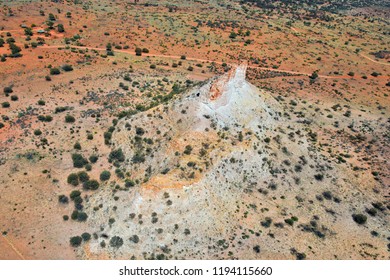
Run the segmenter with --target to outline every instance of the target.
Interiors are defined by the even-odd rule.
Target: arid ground
[[[386,1],[340,1],[188,0],[85,1],[81,0],[0,1],[0,210],[0,259],[390,259],[390,109],[390,8]]]

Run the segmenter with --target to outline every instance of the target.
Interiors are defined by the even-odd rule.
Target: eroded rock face
[[[260,90],[245,80],[247,65],[243,64],[232,69],[226,74],[215,81],[211,84],[210,88],[206,88],[205,94],[206,98],[203,99],[199,110],[199,114],[209,114],[214,117],[216,122],[222,126],[230,126],[237,123],[245,127],[254,129],[260,122],[264,125],[271,125],[272,119],[276,119],[276,113],[268,106],[278,106],[271,96],[266,92]]]
[[[247,65],[248,64],[244,63],[236,67],[234,67],[227,73],[216,80],[211,87],[210,91],[209,92],[210,100],[215,100],[222,96],[227,91],[233,87],[242,87],[242,84],[245,82]]]

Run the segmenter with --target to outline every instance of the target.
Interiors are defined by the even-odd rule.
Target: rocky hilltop
[[[214,78],[195,87],[167,103],[119,121],[112,136],[113,151],[110,156],[111,162],[132,179],[125,179],[126,192],[118,184],[115,190],[107,188],[91,197],[87,206],[103,205],[103,211],[91,213],[89,223],[93,227],[101,226],[87,250],[80,251],[83,257],[96,257],[103,254],[115,258],[167,258],[171,259],[212,258],[312,258],[343,258],[386,257],[388,220],[385,203],[380,193],[366,190],[375,184],[368,179],[366,186],[361,186],[350,169],[340,166],[323,155],[316,142],[316,123],[293,121],[283,116],[280,102],[268,92],[257,88],[245,80],[246,64],[241,64],[222,76]],[[368,217],[362,214],[370,208],[375,215]],[[112,241],[107,248],[104,244],[109,237]],[[109,216],[114,218],[106,225]]]

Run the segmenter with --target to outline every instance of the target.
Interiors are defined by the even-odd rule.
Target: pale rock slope
[[[315,122],[310,126],[283,118],[282,109],[278,101],[268,92],[257,88],[245,80],[246,64],[235,67],[223,76],[212,79],[181,94],[168,103],[119,121],[113,134],[113,149],[122,149],[126,161],[113,163],[134,181],[135,187],[123,188],[124,182],[104,188],[90,198],[86,207],[89,211],[89,225],[96,229],[95,238],[79,252],[81,257],[93,258],[107,255],[113,258],[225,259],[234,258],[254,259],[291,258],[327,259],[388,258],[387,243],[389,224],[387,209],[378,211],[375,217],[370,216],[365,225],[359,225],[353,221],[352,214],[362,213],[374,203],[383,203],[383,198],[369,190],[375,185],[368,179],[362,187],[349,170],[327,159],[312,140]],[[124,241],[118,248],[109,243],[114,236]],[[101,210],[92,211],[98,204]]]

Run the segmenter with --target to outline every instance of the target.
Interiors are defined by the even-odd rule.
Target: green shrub
[[[78,236],[74,236],[70,238],[70,243],[72,247],[79,247],[81,245],[82,241],[82,237]]]
[[[90,177],[89,176],[87,172],[83,171],[77,173],[79,181],[84,183],[84,182],[88,181]]]
[[[127,179],[126,179],[125,183],[125,187],[129,188],[135,186],[135,184],[133,180]]]
[[[3,92],[7,95],[13,92],[13,90],[11,86],[6,86],[8,87],[4,87]]]
[[[118,236],[115,236],[111,238],[110,242],[110,246],[116,248],[118,248],[122,246],[123,244],[123,240],[122,238]]]
[[[229,36],[230,39],[235,39],[237,37],[237,33],[236,33],[232,31]]]
[[[69,198],[67,196],[63,195],[59,195],[58,197],[58,201],[63,204],[67,204],[69,202]]]
[[[40,129],[36,129],[35,131],[34,129],[34,135],[38,136],[42,134],[42,131]]]
[[[75,118],[74,117],[70,115],[66,115],[65,118],[65,122],[68,123],[74,123],[75,122]]]
[[[322,175],[324,174],[315,174],[314,176],[317,181],[322,181],[324,176]]]
[[[145,132],[145,130],[141,127],[136,127],[136,133],[138,136],[142,136]]]
[[[193,149],[192,146],[188,145],[185,147],[184,154],[189,155],[190,155]]]
[[[88,164],[87,158],[86,160],[81,154],[75,153],[76,154],[72,154],[73,166],[76,168],[82,168],[87,164]]]
[[[81,150],[81,144],[78,142],[77,141],[74,145],[74,149]]]
[[[65,32],[65,28],[64,28],[63,24],[58,24],[57,28],[58,32],[62,33]]]
[[[80,204],[82,204],[83,200],[81,197],[82,196],[79,196],[75,197],[73,201],[74,201],[75,205]]]
[[[285,222],[291,226],[293,226],[294,222],[294,220],[292,219],[285,219]]]
[[[100,174],[100,180],[102,181],[106,181],[110,179],[111,175],[109,171],[106,170],[104,171]]]
[[[91,238],[91,234],[90,234],[86,232],[84,232],[81,236],[84,242],[85,241],[89,241]]]
[[[10,107],[10,103],[8,102],[3,102],[2,105],[3,108],[9,108]]]
[[[59,75],[61,73],[59,69],[57,68],[51,68],[50,71],[50,75]]]
[[[141,163],[145,162],[145,157],[142,153],[138,152],[136,152],[132,158],[132,162],[135,163]]]
[[[64,64],[62,67],[63,70],[67,72],[72,71],[73,71],[73,67],[72,66],[68,64]]]
[[[366,216],[363,214],[353,214],[352,217],[355,222],[360,225],[365,224],[367,220],[367,216]]]
[[[116,161],[120,162],[124,162],[125,161],[125,157],[121,148],[119,148],[119,149],[111,151],[109,155],[109,162]]]
[[[74,210],[71,215],[72,220],[76,220],[80,222],[83,222],[87,220],[88,216],[85,212],[81,212],[81,211]]]
[[[87,190],[94,190],[98,189],[99,185],[100,185],[98,181],[96,180],[89,180],[83,183],[83,188]]]
[[[125,176],[123,172],[123,171],[118,168],[115,170],[115,175],[116,173],[117,177],[123,179]]]
[[[135,49],[136,56],[141,56],[142,54],[142,49],[138,47]]]
[[[87,220],[88,216],[85,212],[79,212],[77,220],[81,222],[83,222]]]
[[[138,235],[134,235],[132,236],[128,239],[136,244],[138,243],[140,239],[139,239]]]
[[[70,193],[69,198],[70,196],[71,200],[73,200],[77,197],[80,197],[81,193],[79,190],[74,190]]]
[[[50,21],[55,21],[56,20],[55,16],[51,13],[49,13],[49,18],[48,16],[49,20]]]
[[[92,163],[96,163],[98,159],[98,156],[96,155],[92,155],[89,157],[89,161]]]

